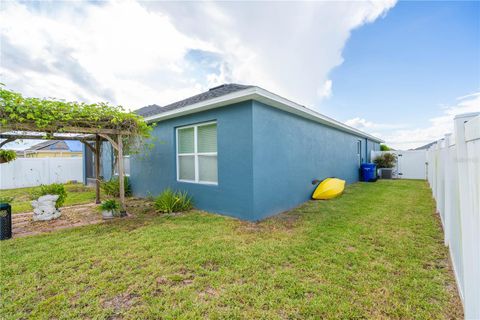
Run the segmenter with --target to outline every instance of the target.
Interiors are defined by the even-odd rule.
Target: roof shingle
[[[207,91],[177,102],[161,107],[157,105],[152,105],[141,108],[135,111],[135,113],[141,116],[145,117],[149,117],[158,114],[188,106],[194,104],[229,94],[238,91],[253,87],[249,85],[231,84],[224,84],[219,86],[212,88]]]

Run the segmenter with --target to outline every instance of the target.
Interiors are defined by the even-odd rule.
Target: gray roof
[[[134,111],[135,114],[145,117],[151,116],[162,112],[161,109],[163,108],[155,104],[147,106],[146,106]]]
[[[65,141],[57,140],[49,140],[37,144],[30,147],[31,148],[26,149],[26,151],[31,151],[47,149],[48,150],[69,150],[68,146],[63,142]]]
[[[253,87],[249,85],[231,84],[225,84],[212,88],[207,91],[188,98],[165,106],[161,107],[157,105],[152,105],[144,107],[135,111],[135,113],[144,117],[148,117],[165,112],[181,108],[190,105],[208,100],[229,94],[238,91]]]

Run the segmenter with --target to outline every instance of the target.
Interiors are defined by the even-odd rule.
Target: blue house
[[[259,87],[234,84],[225,84],[184,100],[162,107],[155,105],[145,107],[137,111],[149,123],[157,123],[152,134],[155,139],[155,147],[147,154],[133,156],[130,160],[130,177],[134,196],[159,195],[166,187],[186,191],[193,197],[195,206],[200,209],[248,220],[258,220],[293,208],[310,199],[314,186],[311,180],[337,177],[352,183],[358,181],[360,163],[369,161],[370,150],[378,150],[381,140],[277,95]]]

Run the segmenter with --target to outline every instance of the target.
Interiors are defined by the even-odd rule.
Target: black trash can
[[[9,239],[12,237],[12,225],[11,208],[10,204],[4,203],[0,203],[0,240],[4,240]]]

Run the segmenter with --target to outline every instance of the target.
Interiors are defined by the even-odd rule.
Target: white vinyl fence
[[[441,218],[445,235],[445,243],[449,249],[460,294],[464,307],[466,319],[480,319],[480,183],[480,113],[475,114],[466,114],[457,116],[454,121],[454,134],[448,134],[427,150],[428,171],[428,179],[437,206],[437,210]]]
[[[393,178],[404,179],[419,179],[426,180],[427,170],[426,161],[427,163],[427,155],[426,150],[409,150],[405,151],[397,150],[392,150],[390,151],[371,151],[371,157],[372,161],[378,156],[384,153],[391,153],[397,155],[397,162],[394,168],[393,173]]]
[[[83,181],[83,157],[62,158],[60,157],[57,158],[53,157],[51,158],[18,158],[12,162],[0,164],[0,189],[11,189],[16,188],[37,186],[41,184],[62,183],[73,180]]]

